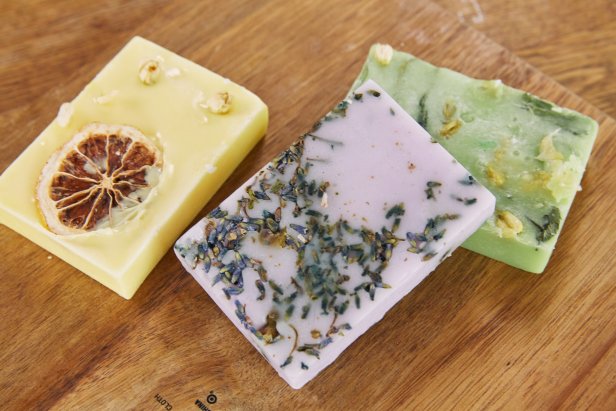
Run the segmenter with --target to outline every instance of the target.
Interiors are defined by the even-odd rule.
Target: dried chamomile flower
[[[496,226],[501,229],[501,236],[505,238],[513,238],[523,231],[523,225],[519,218],[518,218],[512,213],[508,211],[499,211],[496,215]]]
[[[375,55],[376,59],[379,63],[383,65],[387,65],[390,63],[393,56],[393,49],[390,45],[384,44],[377,44],[375,50]]]
[[[142,82],[147,85],[151,85],[155,84],[158,80],[161,72],[160,63],[156,60],[151,59],[142,64],[139,70],[139,77]]]
[[[207,100],[204,106],[211,112],[215,114],[225,114],[229,112],[231,108],[231,95],[227,92],[219,92],[214,95]]]

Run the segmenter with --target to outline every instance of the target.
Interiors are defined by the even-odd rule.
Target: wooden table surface
[[[616,154],[616,122],[607,114],[616,114],[614,1],[604,0],[582,2],[473,0],[327,2],[233,0],[222,2],[115,1],[111,2],[11,0],[0,3],[0,171],[4,170],[55,116],[59,105],[73,97],[132,35],[140,34],[250,88],[270,106],[271,126],[265,138],[202,211],[202,216],[344,96],[362,64],[371,42],[386,42],[433,62],[482,78],[496,78],[595,117],[601,129],[583,183],[584,190],[578,194],[548,269],[539,277],[460,249],[353,345],[329,368],[298,392],[289,388],[221,313],[169,251],[130,302],[124,300],[4,226],[0,227],[0,274],[0,403],[7,409],[166,409],[154,397],[165,398],[175,410],[192,409],[213,390],[218,399],[210,410],[245,409],[555,409],[616,409],[616,262],[614,250],[616,178],[612,160]],[[489,38],[496,39],[570,88],[572,92]]]
[[[456,0],[435,0],[444,8],[453,13],[467,24],[483,32],[492,39],[527,61],[612,117],[616,117],[616,28],[616,1],[612,0]]]

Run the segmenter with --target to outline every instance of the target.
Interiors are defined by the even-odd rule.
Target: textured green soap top
[[[559,107],[523,91],[506,86],[499,80],[477,80],[448,69],[436,67],[409,54],[393,50],[389,46],[375,45],[371,49],[367,60],[352,90],[368,79],[372,79],[380,85],[471,173],[474,177],[497,197],[496,212],[463,246],[471,250],[527,271],[538,273],[544,271],[581,181],[598,129],[597,122],[574,111]]]

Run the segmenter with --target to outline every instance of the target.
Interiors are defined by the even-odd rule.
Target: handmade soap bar
[[[492,214],[495,201],[493,196],[441,147],[375,83],[369,81],[316,124],[313,129],[261,170],[179,240],[175,248],[182,263],[240,330],[292,387],[299,388],[315,376],[414,287]]]
[[[57,117],[0,177],[0,222],[20,233],[126,298],[130,298],[148,274],[185,228],[265,132],[267,125],[267,108],[260,99],[242,87],[142,38],[135,37],[120,52],[72,102],[63,104]]]
[[[478,180],[497,197],[496,213],[479,230],[464,243],[464,247],[530,272],[541,273],[547,264],[581,181],[598,129],[596,121],[573,111],[559,107],[525,92],[505,86],[498,80],[485,81],[472,79],[456,72],[433,66],[408,54],[392,50],[390,46],[374,45],[353,89],[368,79],[374,79]]]

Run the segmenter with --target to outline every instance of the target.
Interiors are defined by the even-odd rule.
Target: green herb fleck
[[[288,320],[291,317],[294,311],[295,306],[292,304],[290,304],[287,308],[285,312],[285,316]]]
[[[469,174],[469,175],[464,178],[458,182],[463,185],[468,186],[474,185],[476,182],[476,181],[473,176]]]
[[[311,304],[307,304],[302,307],[302,312],[301,317],[302,319],[306,319],[311,307]]]
[[[386,215],[386,219],[393,217],[403,216],[405,212],[405,208],[403,203],[399,203],[387,211]]]
[[[208,215],[207,217],[210,218],[223,218],[228,215],[228,212],[220,209],[220,207],[217,207],[211,211]]]
[[[424,190],[427,196],[427,199],[436,199],[433,189],[442,186],[442,184],[438,182],[434,181],[429,181],[426,183],[427,187],[425,190]]]
[[[522,107],[530,111],[537,116],[544,117],[557,126],[570,132],[575,135],[585,134],[586,129],[583,118],[575,114],[564,110],[547,101],[543,100],[528,93],[524,93],[522,96]]]
[[[428,112],[426,106],[425,107],[426,103],[427,94],[424,94],[420,99],[418,105],[419,111],[417,117],[417,121],[420,126],[427,130],[428,118]]]
[[[282,363],[280,367],[283,368],[288,365],[292,363],[293,358],[292,356],[288,356],[284,362]]]
[[[264,339],[262,333],[256,329],[253,325],[251,319],[246,315],[245,305],[241,304],[238,300],[235,300],[235,304],[236,308],[235,313],[238,318],[244,327],[257,337],[258,339],[262,340]]]
[[[454,197],[455,199],[460,202],[467,206],[474,204],[478,201],[477,200],[476,198],[463,198],[455,196]]]
[[[257,288],[260,294],[259,295],[257,298],[257,300],[261,301],[262,300],[265,298],[266,292],[265,287],[263,283],[260,279],[257,279],[255,282]]]
[[[269,280],[268,283],[271,288],[277,293],[282,295],[284,292],[281,287],[281,286],[276,283],[272,280]]]
[[[561,218],[560,210],[556,207],[552,207],[549,213],[543,216],[543,224],[538,223],[529,218],[528,218],[531,223],[536,227],[538,231],[536,235],[536,239],[540,242],[544,242],[552,238],[558,231]]]
[[[329,139],[318,136],[312,133],[306,133],[305,136],[309,137],[314,140],[319,140],[328,144],[332,146],[339,146],[343,145],[343,143],[339,141]]]
[[[317,349],[313,347],[310,347],[306,345],[305,345],[297,348],[297,351],[306,353],[306,354],[317,357],[317,359],[320,359],[320,351]]]
[[[447,221],[459,218],[459,214],[442,214],[429,219],[428,220],[423,231],[419,233],[407,232],[406,238],[410,246],[407,251],[417,254],[423,254],[428,255],[433,252],[427,248],[433,242],[438,241],[445,236],[446,229],[441,229],[442,225]],[[427,258],[432,258],[433,256]]]

